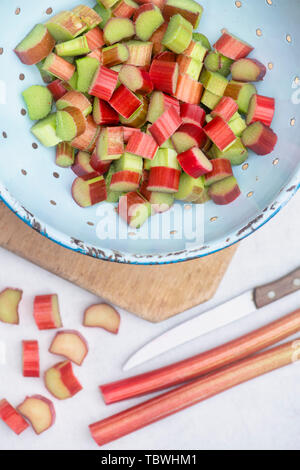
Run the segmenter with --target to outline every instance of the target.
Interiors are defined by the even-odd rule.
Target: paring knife
[[[300,267],[286,276],[272,283],[261,286],[248,291],[190,320],[183,323],[161,335],[150,342],[143,347],[130,358],[124,366],[123,370],[129,370],[180,345],[238,320],[263,307],[300,289]]]

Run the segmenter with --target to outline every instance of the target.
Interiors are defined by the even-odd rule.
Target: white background
[[[38,332],[32,317],[32,304],[35,294],[59,293],[62,316],[65,328],[79,329],[91,345],[89,354],[82,368],[75,366],[75,372],[85,389],[73,398],[62,402],[53,399],[57,414],[56,425],[40,436],[36,436],[30,428],[18,438],[0,421],[0,449],[98,449],[89,434],[88,425],[141,400],[136,400],[106,407],[97,388],[101,384],[124,377],[121,367],[128,357],[144,343],[173,326],[207,308],[254,286],[271,281],[300,266],[300,227],[299,210],[300,194],[298,194],[283,211],[253,236],[243,241],[214,299],[207,304],[192,310],[159,325],[150,324],[126,312],[121,311],[122,321],[119,336],[114,336],[101,330],[84,329],[81,325],[84,309],[99,300],[94,296],[36,267],[12,254],[0,249],[0,290],[8,286],[23,288],[24,295],[20,310],[21,326],[0,325],[0,340],[6,345],[6,363],[0,366],[0,398],[5,397],[16,407],[26,395],[43,394],[50,398],[41,379],[23,379],[21,368],[21,339],[39,339],[42,371],[61,359],[46,352],[55,332]],[[296,364],[245,384],[124,438],[104,448],[121,450],[140,449],[291,449],[300,449],[300,365]],[[141,372],[179,360],[225,342],[271,321],[300,307],[300,291],[236,323],[183,346],[135,370]]]

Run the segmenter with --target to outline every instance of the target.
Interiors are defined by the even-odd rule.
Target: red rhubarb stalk
[[[178,73],[179,67],[176,62],[170,62],[155,60],[154,59],[149,70],[151,80],[154,85],[155,89],[174,95],[176,91],[177,84],[178,78]]]
[[[167,167],[151,167],[147,188],[147,190],[151,192],[152,191],[167,193],[175,193],[179,190],[179,186],[181,171],[176,169]]]
[[[39,348],[38,341],[23,341],[22,345],[23,349],[23,377],[40,377],[39,353]]]
[[[177,88],[176,90],[175,97],[179,100],[187,103],[194,104],[199,104],[202,96],[203,90],[203,86],[201,83],[194,80],[188,75],[184,75],[180,74],[178,78]]]
[[[146,134],[142,132],[137,132],[132,135],[130,139],[126,148],[126,152],[128,152],[142,157],[146,159],[153,160],[159,147],[156,142],[151,135]]]
[[[115,17],[126,18],[131,18],[136,10],[138,8],[134,6],[127,3],[123,0],[122,0],[116,4],[117,5],[113,7],[113,14]]]
[[[214,45],[215,50],[227,57],[235,61],[239,59],[244,58],[249,55],[249,54],[253,49],[253,47],[245,42],[237,38],[231,34],[227,32],[225,32],[218,41]]]
[[[47,87],[50,91],[52,94],[55,101],[57,101],[64,96],[67,92],[67,91],[63,84],[61,80],[58,79],[47,85]]]
[[[180,114],[182,119],[184,123],[189,123],[197,125],[203,126],[205,122],[205,111],[197,105],[193,104],[187,103],[182,102],[180,106]]]
[[[15,434],[19,435],[30,426],[25,420],[10,404],[5,398],[0,401],[0,417],[5,423]]]
[[[119,122],[119,117],[117,112],[113,109],[111,107],[107,102],[98,98],[95,98],[94,102],[93,115],[94,120],[97,125],[109,125],[118,124]]]
[[[211,113],[211,116],[214,117],[218,116],[222,118],[224,121],[228,122],[238,110],[238,104],[232,98],[228,97],[223,97]]]
[[[159,146],[160,146],[170,138],[176,131],[180,126],[182,124],[182,120],[179,115],[175,108],[171,106],[171,107],[164,112],[156,122],[149,127],[149,131],[156,141]]]
[[[90,425],[89,429],[93,438],[99,446],[101,446],[169,416],[212,397],[233,387],[265,374],[293,363],[299,359],[296,348],[297,341],[293,341],[243,360],[220,371],[211,374],[207,376],[193,381],[176,389],[166,393],[112,416]]]
[[[228,124],[221,118],[217,116],[204,127],[204,130],[209,139],[222,151],[226,150],[227,148],[235,142],[236,138],[235,134],[232,131]]]
[[[180,165],[185,172],[186,173],[193,178],[197,178],[212,171],[212,164],[205,155],[199,148],[195,147],[188,150],[178,155],[177,158]]]
[[[275,111],[275,100],[276,99],[260,95],[253,95],[250,101],[248,114],[247,117],[247,126],[255,122],[259,121],[266,125],[266,126],[270,127],[273,120],[274,115]]]
[[[107,405],[112,403],[161,390],[196,378],[214,371],[238,360],[242,359],[279,342],[300,331],[300,309],[276,321],[266,325],[243,336],[205,352],[181,361],[159,369],[112,383],[101,386],[100,389]]]
[[[141,107],[142,103],[140,99],[131,92],[128,88],[123,85],[121,85],[114,93],[112,97],[109,102],[110,106],[119,114],[126,119],[128,119]]]
[[[88,46],[91,51],[93,51],[102,47],[105,43],[102,30],[98,27],[95,27],[95,28],[89,31],[85,34],[85,36],[87,40]]]
[[[118,79],[118,73],[103,66],[100,66],[98,70],[95,74],[93,81],[89,90],[89,94],[97,97],[106,101],[110,100],[117,85]]]
[[[58,297],[55,293],[54,295],[47,295],[39,296],[35,297],[34,302],[34,318],[37,325],[40,330],[54,329],[62,327],[62,324],[60,316],[58,301]]]
[[[135,134],[140,132],[140,130],[135,128],[123,126],[124,138],[124,143],[128,143],[131,137]]]

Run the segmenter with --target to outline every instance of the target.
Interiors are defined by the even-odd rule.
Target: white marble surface
[[[21,339],[38,339],[40,343],[42,371],[57,361],[47,351],[54,332],[38,332],[32,317],[32,303],[34,295],[55,292],[59,294],[64,327],[79,329],[89,341],[90,351],[83,368],[75,367],[76,374],[84,386],[84,390],[72,399],[62,402],[54,400],[58,419],[54,427],[37,438],[30,428],[18,438],[0,421],[0,449],[98,449],[89,435],[88,424],[127,407],[128,403],[117,404],[109,408],[105,406],[97,388],[99,384],[123,377],[121,366],[132,353],[147,341],[176,324],[217,303],[253,286],[270,281],[290,271],[300,265],[300,220],[299,216],[300,198],[299,193],[281,213],[255,234],[242,243],[214,299],[207,305],[196,308],[160,325],[149,324],[126,312],[122,312],[122,323],[119,336],[115,337],[103,331],[86,330],[81,326],[83,309],[98,300],[94,296],[40,269],[0,248],[0,289],[9,286],[24,288],[24,298],[21,308],[21,327],[0,326],[0,339],[6,347],[6,362],[0,365],[0,397],[6,397],[14,405],[20,403],[26,394],[42,394],[49,396],[40,379],[22,379],[21,366]],[[143,449],[300,449],[300,365],[297,364],[252,381],[124,438],[104,448],[122,450]],[[237,323],[185,345],[139,368],[134,372],[140,372],[178,360],[224,342],[279,317],[300,306],[300,291]]]

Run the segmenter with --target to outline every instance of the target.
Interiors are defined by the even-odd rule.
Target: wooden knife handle
[[[257,308],[261,308],[290,294],[300,289],[300,266],[299,268],[282,278],[278,280],[263,286],[258,287],[254,289],[254,301]]]

